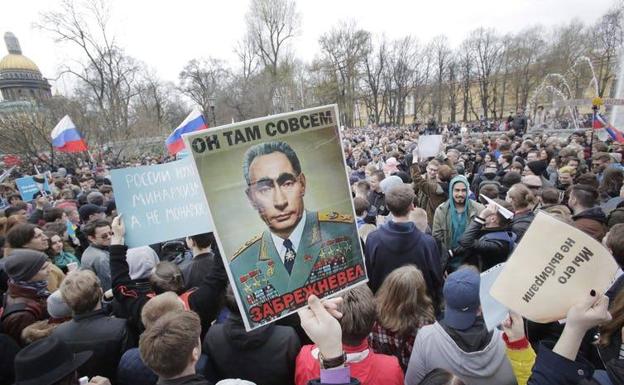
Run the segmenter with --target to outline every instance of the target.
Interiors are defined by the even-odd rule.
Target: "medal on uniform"
[[[295,254],[293,250],[287,250],[285,254],[285,262],[293,262],[295,258]]]
[[[266,271],[266,275],[269,277],[273,276],[274,272],[274,263],[271,259],[271,261],[269,261],[267,270]]]

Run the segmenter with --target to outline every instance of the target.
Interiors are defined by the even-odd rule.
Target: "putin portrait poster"
[[[306,305],[308,296],[326,297],[367,281],[361,245],[359,240],[340,138],[337,105],[330,105],[237,123],[186,135],[184,140],[192,156],[206,196],[222,257],[247,331],[288,315]]]

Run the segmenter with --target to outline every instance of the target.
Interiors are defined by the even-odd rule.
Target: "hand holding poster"
[[[604,293],[609,288],[615,277],[618,267],[610,253],[603,245],[587,234],[542,212],[539,212],[492,287],[490,294],[504,305],[532,321],[543,323],[556,321],[565,317],[568,310],[593,289],[598,293]]]
[[[48,196],[51,193],[47,178],[45,175],[38,175],[34,176],[26,176],[15,180],[17,186],[19,191],[22,198],[25,202],[29,202],[33,200],[36,195]]]
[[[305,305],[309,296],[326,297],[366,281],[366,276],[361,247],[354,220],[352,204],[337,122],[338,112],[336,106],[332,105],[242,122],[183,136],[190,150],[206,195],[222,255],[247,331],[288,315]]]
[[[124,215],[127,232],[125,242],[130,247],[139,247],[163,241],[212,231],[212,224],[200,181],[190,159],[186,158],[178,161],[163,164],[111,170],[111,179],[115,193],[118,212]]]

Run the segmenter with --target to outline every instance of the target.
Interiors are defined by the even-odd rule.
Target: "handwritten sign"
[[[45,196],[51,193],[47,178],[48,177],[42,176],[38,176],[36,181],[34,176],[25,176],[25,177],[19,178],[15,181],[21,196],[23,200],[27,202],[32,201],[37,193],[40,193]]]
[[[532,321],[543,323],[553,322],[564,318],[570,308],[588,294],[592,289],[599,293],[605,293],[615,278],[618,268],[617,264],[607,249],[595,239],[574,227],[560,221],[543,212],[539,212],[492,287],[489,294],[504,305]]]
[[[211,232],[213,227],[210,219],[210,215],[201,184],[189,157],[178,161],[164,164],[112,170],[111,179],[115,193],[118,211],[123,214],[126,227],[126,244],[130,247],[137,247],[200,233]]]

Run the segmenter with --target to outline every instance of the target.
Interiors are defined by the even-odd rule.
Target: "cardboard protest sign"
[[[143,246],[163,241],[212,231],[212,224],[200,181],[190,158],[163,164],[111,170],[111,180],[115,193],[117,209],[123,216],[126,229],[125,243],[130,247]]]
[[[493,297],[504,305],[532,321],[543,323],[556,321],[565,317],[569,309],[593,289],[602,294],[609,288],[615,277],[618,267],[612,256],[604,246],[587,234],[542,212],[539,212],[506,264],[492,288],[490,292]]]
[[[511,219],[514,215],[515,214],[511,211],[507,209],[488,197],[482,194],[479,196],[484,200],[485,200],[487,204],[492,204],[492,203],[496,206],[497,210],[503,217],[507,219]]]
[[[490,290],[496,280],[504,268],[505,264],[501,263],[481,273],[480,278],[480,300],[483,316],[488,330],[492,330],[500,325],[504,321],[508,314],[508,309],[490,295]]]
[[[20,178],[16,179],[16,184],[22,198],[26,202],[32,201],[37,194],[39,193],[44,196],[48,196],[51,192],[46,175],[38,175],[36,176],[27,176]]]
[[[309,295],[327,297],[367,280],[360,242],[357,232],[338,126],[338,112],[335,105],[332,105],[241,122],[183,136],[191,152],[208,201],[221,254],[247,330],[263,325],[283,317],[306,305]]]
[[[419,159],[426,159],[429,157],[434,157],[440,152],[440,148],[442,141],[442,135],[424,135],[418,137],[418,147]]]

